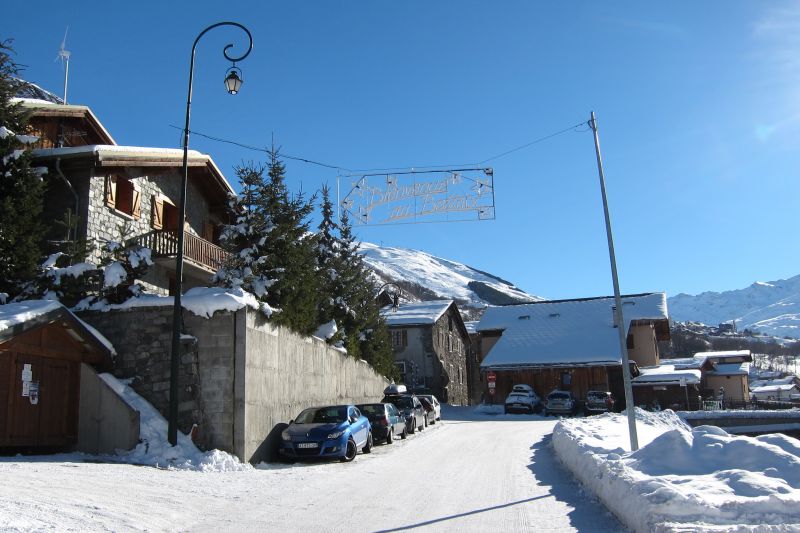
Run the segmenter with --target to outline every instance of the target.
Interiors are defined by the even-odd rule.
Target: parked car
[[[545,401],[544,410],[545,415],[548,416],[551,414],[572,415],[576,414],[578,409],[578,402],[571,392],[555,390],[548,394]]]
[[[436,416],[435,409],[432,403],[422,396],[418,396],[418,398],[423,407],[425,411],[425,425],[431,425],[436,423]]]
[[[383,403],[391,403],[398,409],[405,418],[406,422],[407,432],[413,434],[418,429],[423,430],[426,424],[425,419],[425,410],[418,398],[414,395],[402,394],[388,394],[380,401]]]
[[[392,443],[396,435],[403,439],[407,437],[406,419],[392,403],[373,403],[371,404],[361,404],[356,406],[370,421],[374,441],[381,442]]]
[[[370,453],[373,445],[370,422],[355,405],[338,405],[309,408],[302,411],[281,434],[282,439],[280,451],[281,455],[287,459],[310,458],[339,458],[343,461],[348,462],[354,459],[360,447],[364,453]]]
[[[423,398],[427,399],[434,407],[435,415],[435,420],[440,421],[441,419],[441,404],[435,396],[431,394],[417,394],[418,398],[422,399]]]
[[[615,399],[611,393],[606,391],[589,390],[586,395],[584,411],[586,415],[595,414],[612,411],[615,403]]]
[[[504,404],[504,411],[506,414],[514,412],[521,412],[532,413],[541,411],[541,405],[540,398],[536,395],[531,386],[524,384],[513,385],[512,390],[506,398]]]

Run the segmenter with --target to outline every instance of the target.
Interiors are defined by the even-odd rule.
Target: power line
[[[411,166],[382,168],[360,169],[352,169],[339,165],[324,163],[301,157],[281,153],[280,156],[288,159],[315,165],[336,170],[349,172],[348,176],[370,172],[389,172],[401,169],[417,169],[421,171],[429,169],[447,168],[469,166],[479,166],[491,161],[501,158],[539,143],[570,131],[578,132],[589,131],[577,129],[583,126],[587,126],[588,122],[584,121],[577,124],[547,135],[478,162],[443,165]],[[245,144],[239,142],[221,138],[190,130],[190,134],[195,135],[218,142],[230,144],[254,151],[269,153],[268,149]],[[170,127],[183,130],[183,128],[170,124]]]

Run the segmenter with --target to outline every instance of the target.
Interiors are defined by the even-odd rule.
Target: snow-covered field
[[[638,532],[676,531],[800,531],[800,440],[778,434],[757,437],[733,436],[714,426],[687,427],[673,411],[650,413],[636,409],[640,450],[630,454],[626,416],[610,414],[590,418],[563,420],[554,428],[553,439],[554,449],[564,464],[628,526]]]

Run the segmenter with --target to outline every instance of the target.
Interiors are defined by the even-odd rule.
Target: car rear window
[[[362,413],[369,415],[380,414],[385,414],[385,407],[381,404],[367,404],[358,406]]]
[[[554,399],[569,399],[569,394],[562,392],[558,392],[554,393],[550,393],[549,398]]]
[[[588,392],[587,394],[587,398],[592,399],[605,399],[607,395],[605,394],[607,393],[599,392]]]

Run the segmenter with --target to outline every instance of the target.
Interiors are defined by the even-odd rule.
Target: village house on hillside
[[[176,149],[119,146],[87,106],[62,104],[40,99],[21,98],[22,105],[31,112],[29,133],[40,138],[32,147],[33,165],[47,168],[48,189],[45,198],[44,213],[50,240],[91,239],[98,243],[132,241],[152,250],[155,265],[141,282],[150,293],[172,294],[175,285],[174,258],[177,253],[178,211],[183,151]],[[204,286],[219,266],[226,254],[218,245],[220,225],[227,222],[226,206],[228,195],[235,192],[210,156],[191,150],[188,158],[189,172],[185,242],[184,287]],[[68,235],[68,230],[55,222],[64,219],[69,213],[78,220],[76,234]],[[99,261],[99,251],[88,260]]]
[[[542,397],[555,389],[571,391],[578,399],[583,399],[587,390],[609,390],[620,400],[624,397],[619,336],[616,328],[613,296],[539,302],[488,308],[476,328],[482,334],[481,349],[485,356],[481,364],[481,371],[493,371],[496,375],[495,401],[502,401],[515,384],[528,384]],[[663,292],[622,296],[628,353],[634,375],[638,374],[637,367],[658,364],[659,356],[658,342],[669,340],[669,329],[666,296]]]
[[[440,401],[456,405],[465,405],[469,404],[467,361],[470,344],[469,335],[457,306],[452,299],[420,302],[404,303],[396,307],[390,306],[384,307],[381,312],[390,330],[396,363],[400,370],[403,382],[413,392],[434,394]]]

